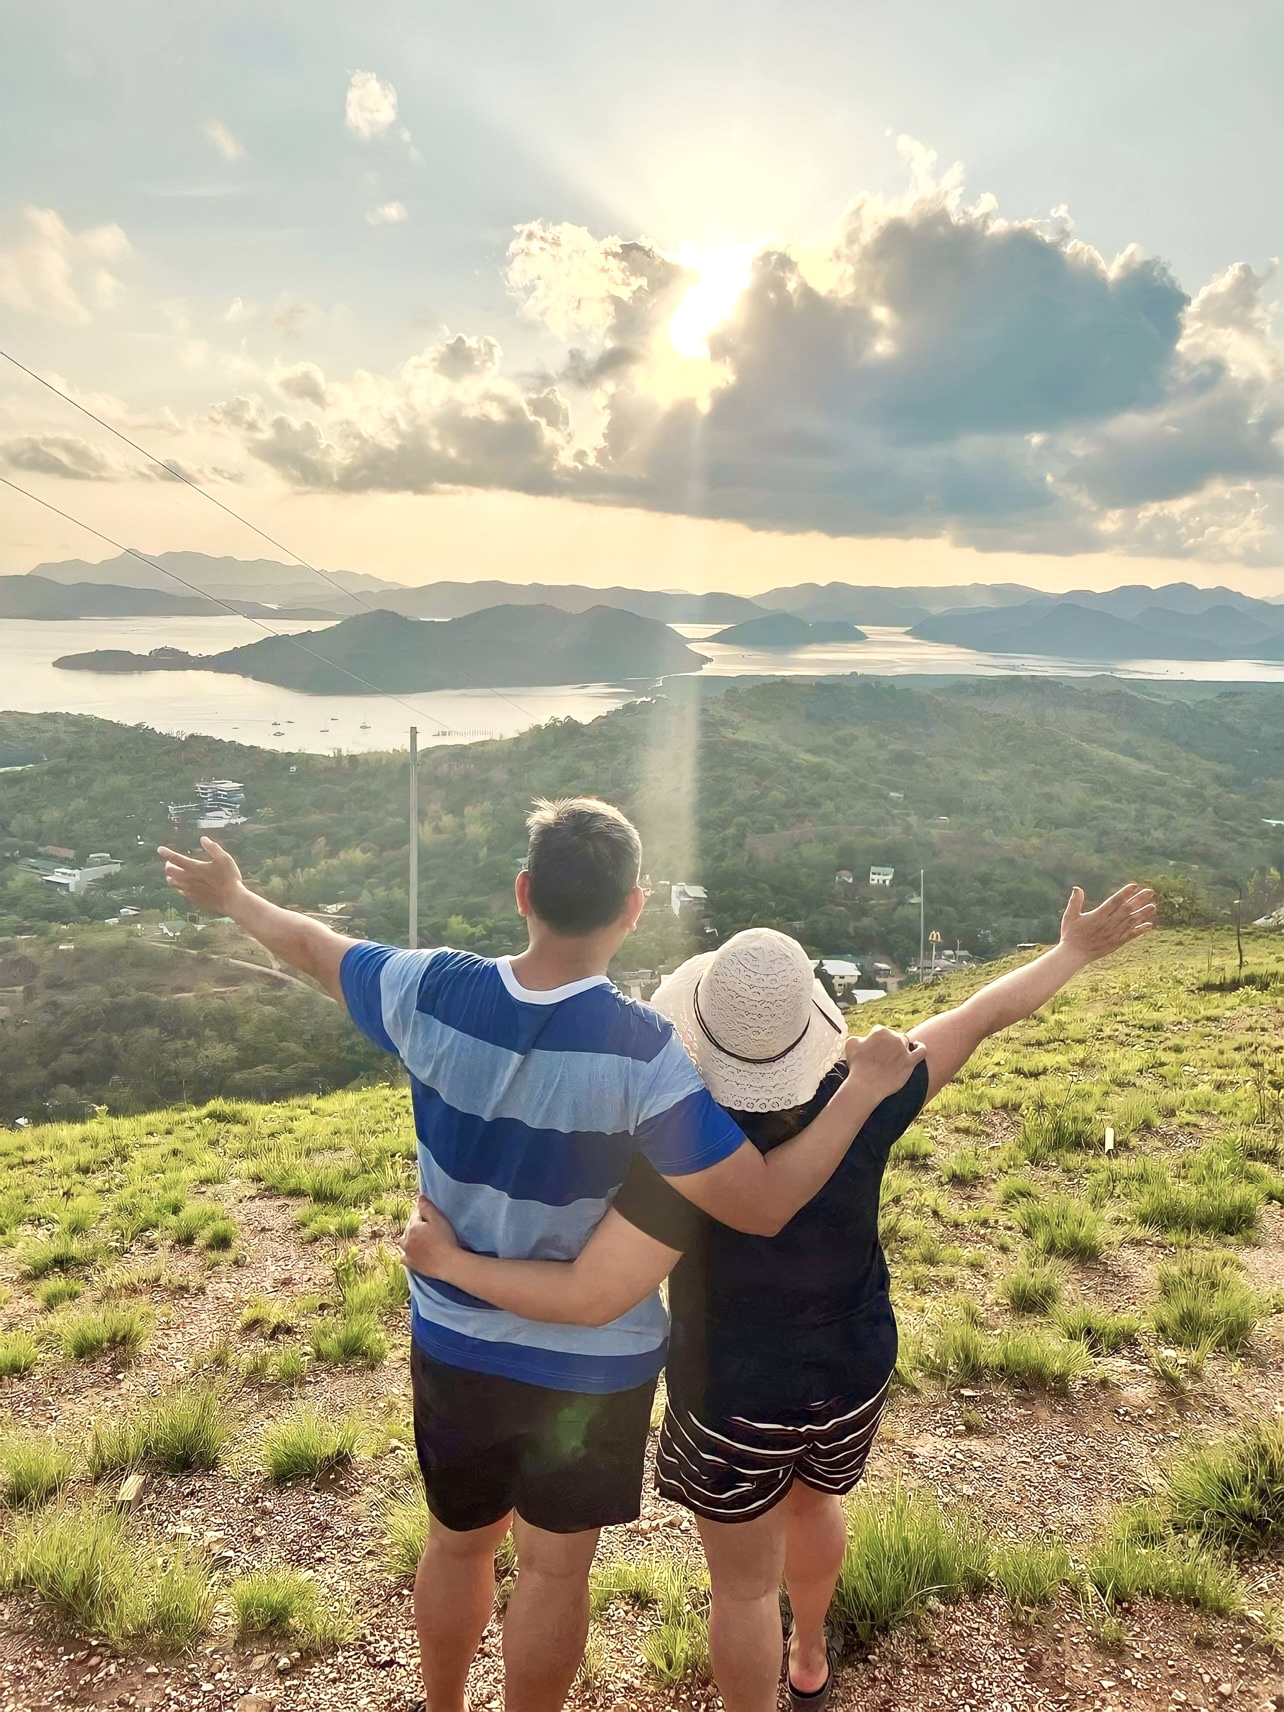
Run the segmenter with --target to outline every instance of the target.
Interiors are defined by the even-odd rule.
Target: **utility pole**
[[[920,979],[923,972],[923,965],[925,954],[925,870],[920,870],[920,890],[919,894],[920,914],[920,938],[919,969]]]
[[[418,902],[419,830],[417,756],[417,728],[412,726],[409,733],[409,903],[408,930],[408,947],[415,950],[418,945]]]

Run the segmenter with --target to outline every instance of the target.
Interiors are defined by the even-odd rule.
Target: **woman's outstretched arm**
[[[928,1100],[934,1097],[956,1074],[986,1038],[1033,1014],[1091,963],[1104,958],[1152,929],[1155,919],[1154,892],[1148,888],[1131,883],[1121,888],[1093,911],[1084,911],[1084,891],[1074,888],[1062,918],[1059,943],[1043,955],[982,987],[962,1004],[907,1030],[910,1039],[925,1046],[929,1071]]]

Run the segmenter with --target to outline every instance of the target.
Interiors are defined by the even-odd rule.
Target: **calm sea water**
[[[6,621],[0,626],[0,708],[83,713],[172,732],[201,733],[271,748],[319,753],[404,748],[409,724],[418,723],[421,745],[509,736],[554,716],[588,720],[624,703],[643,690],[602,684],[407,694],[399,703],[377,695],[314,696],[214,673],[100,674],[55,669],[52,660],[67,653],[110,647],[144,653],[163,644],[207,654],[254,640],[263,634],[252,623],[232,618],[159,618],[54,622]],[[703,675],[817,675],[857,671],[882,675],[1098,675],[1101,662],[979,653],[911,638],[902,628],[870,627],[867,642],[784,650],[745,650],[706,642],[718,626],[684,625],[674,627],[710,658]],[[1145,662],[1117,664],[1117,676],[1152,680],[1284,682],[1284,662]],[[274,627],[286,633],[318,628],[315,622],[278,622]]]
[[[54,668],[53,660],[69,653],[111,648],[143,653],[166,644],[198,654],[212,653],[260,639],[263,632],[246,620],[227,618],[158,618],[54,622],[6,621],[0,624],[0,708],[23,711],[65,711],[153,727],[167,732],[204,734],[283,751],[386,750],[406,747],[408,726],[417,724],[421,746],[508,736],[550,719],[570,716],[586,720],[624,704],[638,692],[605,685],[488,689],[408,694],[398,702],[379,695],[313,696],[242,678],[207,672],[103,674]],[[318,629],[317,622],[273,621],[282,634]]]

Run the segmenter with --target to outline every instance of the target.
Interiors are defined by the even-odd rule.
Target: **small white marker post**
[[[1113,1127],[1107,1126],[1105,1133],[1104,1149],[1107,1154],[1112,1153],[1115,1149],[1115,1133]]]

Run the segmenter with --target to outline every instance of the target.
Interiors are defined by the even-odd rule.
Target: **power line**
[[[167,475],[179,481],[293,560],[301,567],[314,573],[345,597],[355,600],[368,611],[385,610],[373,606],[354,590],[347,589],[327,572],[314,565],[211,493],[191,478],[166,462],[22,362],[10,352],[0,348],[1,357],[144,457]],[[469,681],[469,687],[483,690],[503,701],[525,717],[539,723],[534,713],[494,687]],[[425,715],[442,730],[448,728]]]
[[[253,616],[240,612],[235,606],[215,595],[207,593],[175,572],[131,547],[125,546],[94,527],[8,479],[0,475],[0,483],[38,504],[58,516],[93,535],[119,552],[128,554],[176,582],[201,598],[212,601],[234,616],[245,619],[271,637],[281,640],[298,651],[338,671],[367,690],[395,702],[444,731],[451,729],[441,721],[392,692],[382,689],[335,661],[328,659],[286,633],[276,631]]]

